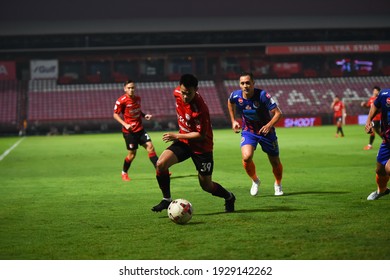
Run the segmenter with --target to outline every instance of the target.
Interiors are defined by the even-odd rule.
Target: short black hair
[[[124,83],[124,87],[125,86],[130,83],[134,83],[134,81],[130,79],[128,81],[127,79]]]
[[[180,85],[184,85],[187,88],[197,88],[198,86],[198,80],[194,75],[190,74],[183,74],[180,79]]]
[[[248,72],[244,71],[245,72],[241,72],[240,77],[247,76],[249,76],[252,81],[254,81],[254,76],[252,72]]]
[[[374,91],[374,89],[378,91],[379,93],[381,90],[382,89],[378,86],[374,86],[373,89]]]

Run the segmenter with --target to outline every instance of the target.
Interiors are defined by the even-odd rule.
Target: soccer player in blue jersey
[[[228,108],[233,130],[237,133],[242,129],[241,136],[241,143],[242,163],[245,170],[248,175],[252,180],[252,186],[249,193],[253,196],[257,196],[260,180],[257,175],[255,165],[253,161],[254,152],[259,144],[264,152],[266,153],[271,164],[273,173],[275,178],[274,189],[276,196],[284,195],[281,182],[283,173],[283,167],[279,155],[279,148],[276,134],[274,126],[282,117],[282,113],[278,106],[269,94],[265,91],[255,87],[255,81],[252,73],[244,72],[239,76],[239,85],[241,89],[232,92],[228,100]],[[236,118],[237,113],[241,116],[242,124],[242,128]]]
[[[375,100],[370,108],[369,114],[366,123],[365,127],[365,131],[369,134],[373,132],[373,120],[378,113],[381,113],[381,128],[383,140],[382,144],[380,146],[377,156],[376,174],[376,178],[377,190],[371,193],[367,198],[367,200],[376,200],[385,195],[390,194],[390,189],[386,186],[389,180],[390,170],[390,102],[390,88],[387,88],[380,91],[379,95]]]

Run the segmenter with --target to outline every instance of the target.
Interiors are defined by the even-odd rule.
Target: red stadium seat
[[[98,120],[100,119],[111,120],[115,101],[123,94],[123,89],[121,84],[92,84],[70,85],[60,85],[42,80],[38,80],[30,82],[29,97],[29,120],[50,121],[79,120]],[[176,118],[176,113],[175,104],[173,98],[173,90],[177,85],[177,81],[173,82],[165,82],[137,83],[137,93],[141,98],[143,111],[149,113],[153,114],[156,120],[171,120]],[[221,102],[216,88],[214,82],[202,81],[199,84],[199,90],[209,107],[211,116],[218,118],[225,118],[223,107],[225,103]]]
[[[20,83],[15,80],[0,81],[0,123],[9,124],[16,124],[17,120],[17,114],[18,98],[20,86]]]
[[[343,99],[347,106],[348,115],[368,114],[367,110],[360,106],[361,101],[366,100],[371,96],[371,90],[372,86],[377,85],[381,87],[387,87],[390,82],[390,77],[346,77],[344,78],[326,78],[294,79],[260,79],[256,80],[256,86],[265,90],[270,93],[275,100],[279,105],[286,116],[296,115],[305,116],[315,116],[328,114],[332,113],[329,107],[334,96],[338,95]],[[228,93],[239,88],[236,81],[225,80],[224,85]]]

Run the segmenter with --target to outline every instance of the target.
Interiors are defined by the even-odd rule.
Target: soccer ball
[[[169,218],[174,222],[178,224],[184,224],[191,220],[193,212],[192,204],[188,201],[184,199],[174,199],[170,204],[167,211],[168,215]]]

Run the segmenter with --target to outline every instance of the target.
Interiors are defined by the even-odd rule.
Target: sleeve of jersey
[[[119,114],[121,113],[121,108],[122,108],[121,104],[119,100],[118,99],[115,103],[114,109],[114,113]]]
[[[268,92],[262,91],[261,94],[261,101],[265,104],[269,111],[270,111],[276,108],[277,106],[276,102],[274,100]]]
[[[178,87],[174,89],[173,94],[175,98],[176,98],[180,97],[181,91],[180,93],[180,88]]]
[[[230,97],[229,95],[228,101],[233,104],[234,102],[235,104],[234,96],[234,92],[235,91],[231,92]]]

